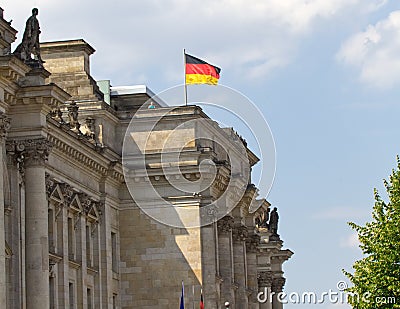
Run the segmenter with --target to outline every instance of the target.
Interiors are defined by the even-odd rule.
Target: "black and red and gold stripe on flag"
[[[204,309],[203,295],[201,291],[200,307],[200,309]]]
[[[204,84],[217,85],[220,74],[221,69],[206,62],[202,60],[187,54],[185,54],[186,72],[186,84]]]

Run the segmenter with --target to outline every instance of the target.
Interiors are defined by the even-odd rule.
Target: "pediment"
[[[64,199],[62,191],[59,185],[56,185],[50,194],[50,198],[51,200],[61,204],[64,202]]]
[[[96,221],[96,222],[100,220],[100,214],[97,208],[95,203],[92,203],[91,206],[88,211],[87,214],[88,219],[92,221]]]
[[[69,208],[73,211],[79,213],[83,212],[83,207],[78,195],[79,194],[75,194],[72,199],[71,204],[70,202]]]

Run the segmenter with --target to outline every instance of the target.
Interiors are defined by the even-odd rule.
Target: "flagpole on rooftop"
[[[185,106],[187,106],[187,92],[186,75],[186,53],[184,48],[183,50],[184,66],[184,96]]]

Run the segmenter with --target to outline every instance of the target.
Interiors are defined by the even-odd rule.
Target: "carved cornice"
[[[10,121],[11,123],[11,119],[4,114],[4,113],[0,111],[0,140],[5,137],[7,133],[11,126]]]
[[[278,277],[280,278],[274,278],[272,282],[272,291],[276,293],[278,293],[282,291],[286,281],[286,279],[282,277]]]
[[[259,287],[271,287],[273,283],[273,275],[272,271],[260,271],[262,272],[258,272],[257,276],[258,284]]]
[[[67,157],[72,159],[76,161],[81,164],[87,169],[96,173],[101,177],[108,177],[120,183],[124,182],[124,176],[120,167],[120,164],[116,161],[112,161],[108,163],[105,162],[101,163],[101,161],[96,159],[95,155],[85,154],[84,152],[80,151],[79,147],[75,147],[67,142],[53,135],[49,135],[49,141],[53,143],[55,149],[66,155]],[[89,148],[93,145],[88,145]],[[95,151],[94,149],[91,150]]]
[[[56,137],[51,135],[48,139],[54,144],[54,148],[60,151],[65,154],[70,158],[72,158],[82,164],[86,168],[96,172],[102,175],[106,174],[108,170],[108,166],[99,163],[92,157],[88,156],[69,144]]]
[[[29,72],[30,68],[29,66],[25,64],[16,57],[12,55],[8,55],[10,56],[2,56],[0,60],[0,77],[1,77],[7,80],[7,81],[16,83],[19,78],[25,76],[26,73]]]
[[[229,233],[232,229],[234,221],[234,219],[233,218],[229,216],[226,216],[217,221],[217,225],[218,229],[218,233],[223,234]]]
[[[13,94],[7,91],[5,91],[4,94],[4,102],[8,104],[9,105],[14,105],[16,101],[16,97],[15,94]]]

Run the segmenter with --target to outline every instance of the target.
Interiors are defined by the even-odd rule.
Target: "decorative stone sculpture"
[[[26,27],[24,32],[22,42],[18,46],[14,52],[15,57],[16,56],[25,62],[33,66],[37,65],[41,67],[44,62],[41,57],[40,52],[39,34],[41,33],[40,29],[39,22],[36,16],[38,15],[38,9],[35,7],[32,11],[32,16],[28,19],[26,23]],[[32,59],[31,54],[35,55],[37,59]]]
[[[80,133],[79,129],[80,127],[80,125],[78,121],[78,110],[79,108],[75,102],[72,102],[68,107],[68,112],[69,124],[71,128],[71,130],[77,133]]]
[[[279,216],[277,212],[277,208],[275,206],[274,208],[270,215],[269,226],[270,231],[272,234],[272,235],[276,236],[278,235],[277,230],[278,232],[278,226]]]
[[[50,112],[50,117],[51,117],[57,121],[61,123],[64,123],[63,117],[62,116],[63,114],[60,108],[58,107],[57,107]]]
[[[92,140],[94,140],[95,136],[95,131],[94,133],[95,127],[95,119],[90,117],[89,117],[85,119],[85,123],[80,127],[80,130],[83,135],[88,137]]]
[[[263,212],[263,215],[260,225],[261,228],[268,228],[269,213],[270,209],[268,208],[267,210]]]

